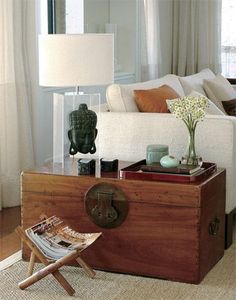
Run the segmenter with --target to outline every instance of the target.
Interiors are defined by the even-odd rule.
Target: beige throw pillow
[[[206,96],[205,92],[203,88],[203,80],[206,79],[211,79],[215,78],[215,75],[210,69],[206,68],[195,74],[183,77],[179,77],[180,82],[184,90],[185,94],[186,95],[190,94],[192,90],[196,91],[200,93],[205,96]]]
[[[217,106],[220,109],[226,114],[226,113],[223,106],[221,102],[224,101],[234,99],[236,98],[236,92],[232,86],[228,81],[226,78],[225,78],[220,74],[218,74],[214,79],[208,80],[204,80],[203,86],[209,99],[211,99]]]

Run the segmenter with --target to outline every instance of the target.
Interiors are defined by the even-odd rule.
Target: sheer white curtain
[[[173,3],[173,47],[172,68],[172,72],[181,76],[195,73],[206,67],[210,68],[213,72],[219,72],[221,67],[221,58],[220,54],[221,50],[221,0],[175,0]]]
[[[27,46],[27,10],[28,0],[19,1],[11,0],[0,0],[0,185],[1,189],[0,196],[0,208],[15,206],[20,204],[20,188],[19,184],[20,176],[20,172],[25,169],[33,166],[33,149],[31,129],[31,109],[30,105],[31,97],[31,88],[30,84],[28,60]]]
[[[141,15],[142,45],[141,74],[143,73],[142,79],[151,79],[169,73],[173,73],[182,76],[197,72],[204,68],[208,67],[216,72],[220,71],[221,65],[221,59],[220,55],[221,49],[221,0],[143,0],[143,6]],[[144,20],[142,22],[142,15]]]
[[[161,49],[160,45],[159,13],[157,0],[144,0],[141,7],[141,49],[141,81],[152,79],[158,78],[160,71]]]

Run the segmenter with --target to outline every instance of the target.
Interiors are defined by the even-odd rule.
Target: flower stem
[[[187,126],[189,134],[189,140],[188,151],[187,160],[187,164],[197,165],[198,163],[198,161],[195,148],[195,133],[197,122],[189,122],[188,125],[185,123]]]

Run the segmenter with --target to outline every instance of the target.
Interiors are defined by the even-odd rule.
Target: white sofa
[[[145,158],[147,144],[165,144],[169,145],[169,152],[179,159],[185,152],[188,135],[184,123],[180,120],[175,118],[172,114],[164,113],[139,113],[135,103],[133,93],[133,89],[147,89],[167,84],[177,91],[180,96],[186,95],[193,89],[204,94],[203,83],[203,79],[209,79],[210,80],[216,76],[210,70],[206,69],[196,75],[180,78],[174,75],[167,75],[160,79],[128,85],[120,85],[114,84],[108,87],[107,92],[107,100],[110,112],[104,112],[100,114],[98,122],[99,142],[100,156],[113,159],[117,158],[121,160],[133,161],[137,161]],[[217,115],[207,115],[203,122],[199,122],[196,132],[196,142],[197,154],[203,157],[203,161],[216,162],[218,167],[226,168],[226,213],[230,218],[232,224],[232,217],[236,207],[236,118],[221,114]]]

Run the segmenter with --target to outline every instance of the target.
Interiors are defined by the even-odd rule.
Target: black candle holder
[[[95,166],[96,164],[94,159],[89,160],[87,159],[79,159],[78,162],[78,175],[91,175],[95,174]]]
[[[118,159],[112,160],[107,160],[103,158],[102,157],[100,161],[101,163],[101,171],[104,172],[116,172],[118,169]]]

